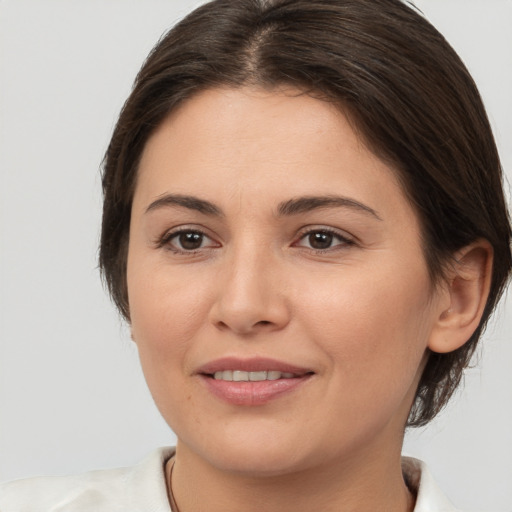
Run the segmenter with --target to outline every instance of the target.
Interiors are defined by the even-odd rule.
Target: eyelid
[[[202,250],[220,247],[221,245],[214,237],[207,233],[208,230],[200,226],[194,225],[181,225],[174,227],[167,230],[155,240],[155,246],[158,248],[163,248],[179,254],[188,254],[190,255]],[[172,246],[170,241],[184,233],[196,233],[213,242],[207,246],[201,247],[197,249],[187,250]]]
[[[358,244],[357,243],[357,238],[344,231],[327,226],[317,225],[319,226],[308,226],[300,230],[296,238],[296,240],[292,245],[299,247],[308,248],[308,247],[299,244],[308,236],[314,233],[327,233],[337,238],[341,242],[326,249],[315,249],[311,247],[309,249],[319,252],[326,252],[334,250],[338,247],[342,246],[344,247]]]
[[[194,225],[180,225],[172,228],[168,229],[154,241],[155,247],[167,249],[173,252],[178,253],[191,255],[203,250],[222,247],[221,243],[217,241],[215,237],[208,233],[210,231],[202,226]],[[330,226],[320,225],[312,225],[301,228],[294,239],[292,246],[308,249],[321,253],[332,251],[340,248],[358,244],[357,238],[347,232]],[[196,249],[185,250],[171,245],[171,241],[182,233],[197,233],[209,241],[207,245]],[[314,233],[326,233],[331,235],[337,239],[338,243],[326,249],[317,249],[300,244],[308,236]]]

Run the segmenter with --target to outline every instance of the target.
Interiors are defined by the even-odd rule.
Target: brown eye
[[[354,245],[354,241],[340,233],[326,229],[312,229],[302,235],[300,239],[293,245],[310,249],[317,251],[326,251],[345,248]]]
[[[197,232],[185,232],[178,234],[176,238],[179,245],[181,249],[186,250],[195,250],[201,248],[203,244],[204,238],[204,234]]]
[[[214,248],[219,247],[219,244],[213,240],[207,235],[200,231],[185,229],[180,230],[168,233],[159,241],[159,247],[164,247],[174,252],[179,253],[193,252],[201,249]]]
[[[314,249],[320,250],[327,249],[331,247],[333,242],[334,236],[333,234],[326,232],[313,232],[308,235],[308,241],[310,246]]]

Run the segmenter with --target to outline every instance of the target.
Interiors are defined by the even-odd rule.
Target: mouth
[[[197,373],[209,391],[218,398],[233,405],[263,405],[295,390],[310,379],[315,373],[314,371],[271,359],[258,358],[247,360],[243,360],[235,358],[224,358],[209,363],[200,368]]]
[[[300,377],[301,375],[290,372],[283,372],[274,370],[260,371],[227,370],[215,372],[211,377],[216,380],[221,380],[231,382],[249,382],[272,381],[280,379],[290,379]]]
[[[314,373],[311,369],[294,365],[289,363],[268,358],[259,358],[243,359],[231,357],[226,357],[209,362],[198,369],[197,373],[216,380],[231,382],[250,382],[273,381],[284,379],[291,379],[303,377]]]

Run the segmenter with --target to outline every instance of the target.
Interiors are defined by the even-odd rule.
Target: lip
[[[292,373],[301,376],[310,373],[314,373],[311,369],[294,365],[281,361],[269,358],[253,358],[245,359],[234,357],[226,357],[211,361],[200,367],[196,371],[196,373],[206,375],[213,375],[215,372],[229,370],[238,370],[250,372],[263,371],[267,370],[272,371],[278,371],[284,373]]]
[[[295,391],[307,382],[315,374],[312,370],[269,358],[259,358],[243,359],[232,357],[213,360],[197,369],[196,373],[208,390],[215,396],[228,404],[242,406],[254,406],[263,405]],[[283,378],[275,380],[255,381],[244,381],[238,382],[232,381],[214,380],[213,375],[216,371],[239,370],[250,372],[269,370],[296,374],[294,378]]]

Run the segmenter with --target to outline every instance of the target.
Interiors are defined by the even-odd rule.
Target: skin
[[[127,275],[132,334],[150,390],[161,413],[178,437],[176,463],[173,473],[173,491],[182,512],[209,511],[412,510],[414,502],[403,481],[400,464],[403,430],[429,346],[450,349],[446,341],[453,299],[447,286],[432,287],[421,247],[419,222],[395,177],[395,171],[366,148],[344,116],[331,105],[289,89],[266,91],[245,88],[208,90],[197,95],[171,114],[149,139],[142,157],[132,211]],[[268,357],[313,370],[314,375],[296,390],[255,407],[229,404],[212,395],[196,372],[201,365],[224,356]],[[279,212],[280,205],[298,198],[335,196],[351,199],[343,204],[333,204],[297,212]],[[194,203],[178,205],[161,199],[167,194],[189,196],[214,204],[217,213],[199,211]],[[202,233],[197,250],[185,250],[175,229]],[[335,233],[321,249],[313,248],[311,232],[324,237],[327,230]]]

